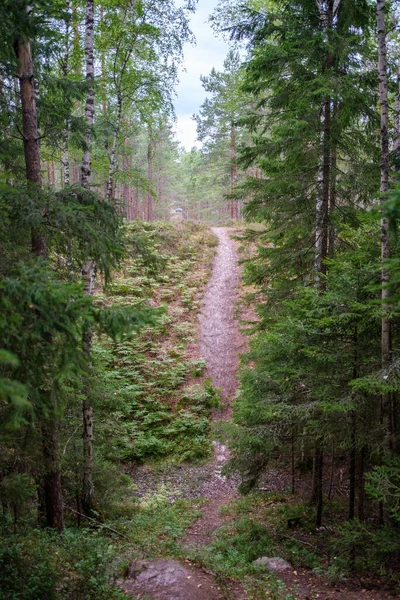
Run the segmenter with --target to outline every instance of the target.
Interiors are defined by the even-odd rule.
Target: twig
[[[66,453],[67,447],[75,434],[81,425],[82,424],[78,424],[73,431],[71,435],[67,441],[65,445],[62,453],[62,457],[64,457],[65,453]],[[60,255],[56,254],[57,258],[58,258],[64,261],[68,266],[68,261],[62,257]]]
[[[292,541],[294,540],[304,545],[308,546],[312,548],[315,548],[315,545],[312,544],[299,538],[292,537],[288,535],[283,534],[279,534],[284,538]]]
[[[69,507],[66,508],[71,511],[73,513],[90,521],[103,528],[104,528],[129,541],[132,541],[127,536],[116,530],[90,517]]]

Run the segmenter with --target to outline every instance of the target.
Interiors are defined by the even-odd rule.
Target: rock
[[[255,560],[253,564],[260,566],[266,566],[270,571],[275,572],[280,572],[290,570],[292,570],[292,566],[288,562],[281,558],[277,557],[261,557]]]
[[[135,596],[139,594],[149,596],[153,599],[158,600],[223,600],[222,595],[218,589],[213,575],[189,564],[184,564],[174,559],[156,559],[151,561],[144,560],[131,563],[126,579],[118,582],[120,587],[126,594]]]

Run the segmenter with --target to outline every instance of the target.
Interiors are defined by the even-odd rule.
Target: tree
[[[221,175],[228,192],[232,193],[238,181],[237,147],[241,140],[239,122],[240,116],[249,101],[240,86],[242,79],[241,61],[237,51],[231,50],[224,62],[224,72],[218,72],[213,68],[210,74],[201,78],[204,89],[211,94],[211,98],[207,98],[201,106],[199,115],[196,116],[198,137],[200,141],[204,142],[205,150],[216,164],[220,165]],[[229,208],[228,212],[230,217],[237,220],[240,214],[239,201],[231,196],[229,200]]]

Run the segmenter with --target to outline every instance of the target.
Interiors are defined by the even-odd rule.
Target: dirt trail
[[[239,269],[236,249],[227,228],[211,228],[219,241],[210,280],[204,296],[199,317],[199,343],[200,355],[205,358],[207,375],[212,378],[213,385],[220,389],[221,395],[222,409],[215,411],[213,420],[228,420],[231,413],[231,401],[238,387],[237,373],[238,355],[246,343],[243,335],[239,333],[238,323],[233,314],[238,291]],[[219,513],[221,507],[237,495],[235,482],[221,475],[221,471],[229,456],[228,447],[214,440],[215,457],[213,462],[211,478],[207,487],[206,502],[202,515],[189,530],[184,544],[190,547],[209,543],[215,530],[221,526],[222,519]]]
[[[234,316],[234,307],[236,302],[239,279],[239,270],[236,250],[227,228],[212,228],[213,232],[219,239],[212,275],[203,300],[199,320],[199,338],[200,354],[206,359],[207,371],[213,380],[213,384],[221,389],[225,409],[219,418],[225,418],[230,406],[229,400],[235,393],[238,385],[237,376],[238,354],[243,344],[243,337],[238,330],[238,324]]]
[[[231,413],[231,400],[238,386],[237,376],[238,354],[246,347],[246,339],[239,333],[238,323],[234,316],[234,309],[238,291],[239,271],[236,249],[227,228],[213,228],[212,230],[219,240],[211,277],[202,302],[198,328],[199,354],[206,360],[206,375],[212,378],[213,385],[220,389],[222,408],[215,411],[214,420],[229,418]],[[219,589],[212,574],[201,568],[173,560],[158,559],[153,561],[138,561],[131,564],[128,576],[120,585],[127,594],[140,598],[147,595],[158,600],[224,600],[226,597]],[[190,479],[197,479],[199,483],[197,493],[205,499],[201,516],[189,529],[183,544],[189,551],[196,546],[210,543],[214,533],[222,524],[222,518],[219,513],[221,507],[237,495],[236,482],[223,476],[221,470],[229,455],[227,447],[214,440],[214,459],[205,466],[192,466]],[[232,589],[228,597],[240,599],[244,597],[240,589],[235,593]],[[175,474],[173,467],[165,480],[173,482]]]

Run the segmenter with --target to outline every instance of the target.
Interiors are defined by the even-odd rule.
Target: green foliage
[[[216,538],[209,546],[195,550],[192,555],[195,560],[216,572],[221,589],[229,593],[232,583],[232,578],[241,580],[246,592],[246,597],[252,600],[271,599],[276,600],[281,599],[292,600],[293,595],[285,593],[284,583],[278,580],[264,567],[254,565],[254,561],[261,556],[275,556],[277,552],[277,545],[273,537],[270,527],[254,518],[253,510],[257,505],[257,501],[253,496],[251,502],[240,500],[223,508],[235,517],[232,523],[219,529]]]
[[[219,396],[209,380],[190,386],[184,384],[189,377],[201,377],[204,367],[204,361],[190,359],[187,354],[187,348],[193,337],[195,315],[187,310],[188,305],[195,307],[199,281],[205,280],[213,252],[212,243],[204,255],[204,241],[208,242],[208,235],[202,227],[188,223],[178,229],[167,224],[130,224],[127,245],[131,249],[130,257],[123,267],[125,276],[117,279],[111,288],[98,298],[102,306],[116,312],[130,306],[139,306],[137,296],[155,303],[169,299],[168,311],[156,321],[149,323],[139,332],[96,348],[99,364],[98,378],[100,405],[112,410],[108,424],[115,432],[114,448],[106,451],[106,455],[127,461],[131,460],[160,459],[168,457],[181,461],[193,460],[207,457],[210,451],[209,428],[209,414],[218,406]]]
[[[31,185],[27,187],[14,188],[11,195],[7,189],[4,199],[8,208],[8,237],[17,238],[23,233],[25,237],[24,244],[29,238],[29,232],[34,229],[46,238],[48,247],[53,251],[55,260],[59,259],[58,266],[68,274],[81,272],[83,266],[89,257],[95,260],[99,270],[108,281],[112,270],[118,266],[124,254],[124,231],[121,218],[112,204],[99,198],[97,194],[76,186],[67,187],[57,192],[45,190]]]
[[[347,570],[349,567],[349,563],[353,558],[355,562],[354,567],[357,570],[363,572],[376,572],[382,574],[389,574],[398,579],[397,567],[393,557],[397,556],[400,549],[400,543],[398,533],[394,528],[386,526],[382,527],[368,527],[356,519],[345,524],[339,528],[339,535],[335,541],[335,549],[339,555],[335,560],[338,560],[342,569],[346,569],[346,567],[343,563],[343,559],[347,561],[347,566]]]
[[[284,448],[292,437],[330,439],[334,436],[339,444],[348,443],[347,414],[356,407],[361,415],[363,410],[371,411],[373,407],[366,407],[362,395],[356,396],[351,392],[356,386],[354,375],[354,357],[357,352],[357,383],[363,376],[368,377],[372,368],[380,367],[376,359],[377,348],[371,342],[371,329],[379,330],[379,316],[374,305],[374,293],[370,291],[371,279],[375,276],[377,265],[365,259],[366,247],[342,254],[339,261],[329,261],[329,271],[326,279],[327,291],[322,297],[316,289],[301,287],[292,292],[293,299],[282,301],[277,308],[269,303],[260,309],[259,333],[252,339],[250,352],[243,360],[251,366],[242,370],[241,392],[236,405],[236,422],[242,429],[241,435],[234,435],[234,464],[251,480],[266,464],[266,447],[271,455]],[[380,444],[380,432],[377,428],[375,443]],[[361,243],[361,233],[356,236]]]
[[[385,503],[388,508],[391,517],[396,521],[400,521],[400,458],[396,455],[387,457],[384,464],[375,468],[367,474],[367,478],[366,487],[367,491],[372,498]]]
[[[81,600],[117,600],[126,597],[114,586],[112,579],[116,569],[113,563],[115,547],[99,533],[90,533],[87,529],[80,532],[67,529],[60,538],[48,532],[34,529],[25,535],[21,534],[3,538],[0,542],[0,600],[41,600],[45,598],[49,600],[60,600],[67,597],[72,597]]]

